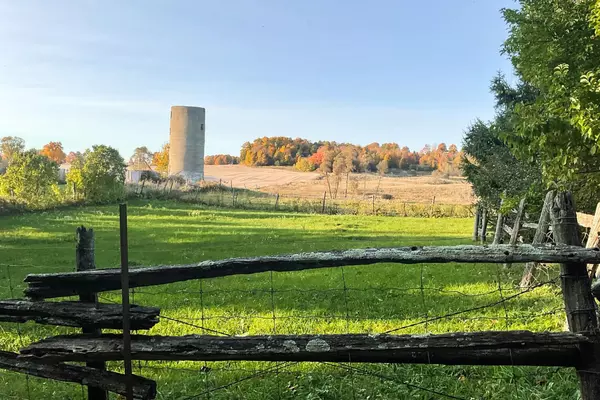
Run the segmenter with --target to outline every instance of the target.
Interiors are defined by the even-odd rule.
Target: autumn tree
[[[25,141],[21,138],[14,136],[7,136],[0,139],[0,154],[4,160],[8,163],[12,162],[13,158],[18,154],[23,152],[25,149]]]
[[[335,157],[327,159],[327,153],[332,151],[336,154],[344,151],[344,157],[352,162],[352,170],[356,172],[377,172],[377,165],[385,158],[390,169],[398,168],[406,170],[413,168],[421,163],[428,169],[435,169],[440,163],[446,168],[453,163],[454,155],[457,151],[456,145],[452,150],[444,145],[435,147],[435,151],[431,151],[431,146],[426,147],[427,151],[423,153],[413,152],[406,146],[402,147],[396,143],[372,143],[366,146],[360,146],[348,143],[340,143],[325,141],[313,142],[299,138],[294,139],[283,137],[263,137],[243,144],[240,153],[240,163],[249,166],[276,166],[297,165],[304,169],[311,163],[325,175],[333,172],[333,161]],[[208,161],[217,164],[217,157],[215,156]],[[303,158],[307,158],[307,162],[303,161],[297,163]]]
[[[213,155],[205,156],[204,161],[205,165],[222,165],[239,164],[241,158],[227,154],[219,154]]]
[[[152,158],[152,162],[156,167],[156,169],[160,174],[165,175],[168,173],[169,159],[169,151],[170,147],[169,143],[165,143],[162,147],[160,151],[154,153]]]
[[[46,157],[60,165],[60,164],[64,162],[66,158],[66,154],[65,153],[61,142],[50,142],[44,146],[40,152],[40,154]]]
[[[310,159],[311,158],[304,157],[300,157],[294,166],[294,168],[300,171],[305,172],[310,172],[314,171],[317,167]]]
[[[83,174],[83,168],[85,159],[83,154],[80,152],[71,152],[67,157],[67,162],[69,162],[70,166],[65,178],[69,188],[73,188],[76,194],[78,189],[82,191],[84,187]]]
[[[71,164],[77,159],[79,159],[83,157],[83,155],[80,151],[76,152],[70,151],[72,152],[69,152],[65,159],[65,162]]]

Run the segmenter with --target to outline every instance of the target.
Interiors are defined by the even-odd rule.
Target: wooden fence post
[[[122,351],[124,363],[124,372],[126,379],[126,400],[133,400],[133,389],[132,366],[130,321],[129,286],[128,253],[128,237],[127,214],[127,204],[124,203],[119,206],[120,224],[120,244],[121,266],[121,283],[123,323],[123,346]]]
[[[586,263],[570,263],[560,265],[562,293],[570,332],[582,332],[595,333],[598,328],[598,320],[596,314],[596,306],[591,291],[591,284],[587,271]],[[574,202],[570,192],[559,192],[554,198],[550,211],[552,222],[554,240],[558,244],[577,246],[581,246],[581,242]],[[580,383],[582,400],[600,399],[600,360],[597,340],[594,336],[594,341],[589,348],[582,349],[583,358],[581,365],[576,368]]]
[[[522,219],[524,212],[525,202],[525,198],[524,198],[520,201],[519,205],[514,223],[513,230],[510,239],[509,244],[515,246],[518,238],[519,231],[521,230],[522,223]]]
[[[325,213],[326,201],[326,197],[327,191],[325,191],[323,196],[322,205],[322,211],[323,215]]]
[[[375,195],[373,195],[372,198],[372,212],[374,216],[375,214]]]
[[[480,213],[480,208],[479,204],[476,205],[475,214],[474,227],[473,232],[472,241],[477,241],[479,237],[479,233]]]
[[[534,245],[538,245],[543,243],[549,228],[550,218],[550,214],[549,216],[551,206],[554,199],[554,193],[551,191],[547,193],[539,219],[537,228],[532,243]],[[538,264],[534,262],[526,263],[522,278],[519,286],[523,288],[529,287]]]
[[[95,246],[94,233],[93,229],[87,229],[83,226],[76,228],[77,243],[76,246],[76,267],[77,271],[96,270],[95,261]],[[88,400],[108,400],[108,392],[100,388],[88,386]],[[97,304],[98,300],[97,293],[92,292],[79,295],[81,302]],[[96,362],[89,362],[85,365],[89,367],[101,370],[106,370],[106,363],[102,361]],[[83,334],[101,335],[101,329],[82,327]]]
[[[500,244],[502,237],[503,227],[504,221],[504,217],[501,211],[501,210],[503,203],[503,199],[500,204],[500,206],[497,213],[497,220],[493,242],[494,243],[491,244],[496,245]]]
[[[520,202],[518,208],[516,217],[514,223],[513,228],[509,242],[509,245],[515,246],[517,241],[519,232],[521,230],[522,222],[522,218],[524,213],[525,201],[524,197]],[[512,264],[504,264],[504,268],[508,268],[512,266]]]
[[[275,207],[274,207],[276,211],[278,208],[278,206],[280,195],[279,193],[276,194]]]
[[[481,230],[480,235],[481,243],[483,244],[486,242],[487,238],[487,227],[488,223],[487,218],[487,208],[484,207],[482,211],[481,222]]]
[[[430,217],[433,217],[434,213],[434,209],[435,205],[436,196],[434,195],[432,200],[430,213]]]

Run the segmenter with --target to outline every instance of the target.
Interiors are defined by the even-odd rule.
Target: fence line
[[[399,379],[366,367],[354,367],[355,362],[368,362],[394,363],[504,365],[511,367],[513,385],[519,379],[517,365],[563,366],[576,367],[582,384],[582,400],[595,398],[597,385],[590,377],[600,374],[596,361],[588,357],[599,344],[593,330],[581,324],[583,314],[589,322],[592,310],[580,298],[591,299],[591,290],[587,274],[580,271],[582,265],[600,262],[600,250],[575,247],[576,241],[568,242],[564,235],[557,240],[572,246],[490,246],[411,247],[395,249],[368,249],[337,252],[306,253],[288,256],[231,259],[185,266],[131,269],[131,299],[152,301],[147,296],[175,294],[166,290],[140,290],[135,287],[167,284],[194,279],[200,280],[198,291],[188,287],[179,294],[186,300],[197,298],[200,303],[200,320],[162,310],[162,319],[186,329],[192,328],[211,335],[183,336],[158,336],[135,335],[132,341],[132,357],[136,359],[199,360],[204,363],[204,390],[187,398],[206,397],[264,375],[274,375],[272,392],[283,398],[282,380],[278,377],[299,361],[309,361],[347,372],[349,379],[349,395],[357,396],[354,380],[366,376],[392,382],[432,395],[449,398],[467,398]],[[64,361],[106,361],[123,359],[121,336],[105,334],[96,338],[77,335],[55,336],[20,349],[22,359],[34,363],[41,356],[49,366]],[[415,318],[404,316],[396,318],[407,321],[399,326],[389,326],[395,319],[393,315],[386,316],[387,322],[374,331],[380,335],[352,333],[352,321],[362,317],[349,312],[352,293],[378,292],[382,289],[417,294]],[[111,269],[85,272],[29,275],[27,292],[41,298],[121,289],[120,275]],[[204,312],[211,295],[266,295],[263,315],[244,315],[237,318],[259,318],[269,322],[268,335],[236,336],[224,325],[212,330],[215,321],[228,317]],[[574,332],[547,333],[510,330],[515,320],[558,314],[563,309],[555,307],[543,312],[518,314],[508,308],[509,303],[537,291],[557,290],[560,279],[569,319]],[[452,263],[497,263],[495,282],[498,288],[474,294],[427,285],[425,263]],[[402,288],[369,287],[361,288],[349,284],[345,266],[381,263],[419,264],[419,282]],[[274,271],[295,271],[339,266],[339,288],[308,289],[304,288],[278,290],[274,282]],[[499,264],[532,261],[562,263],[562,275],[522,288],[502,285],[504,271]],[[339,294],[339,313],[319,316],[286,315],[279,310],[280,294]],[[343,334],[283,334],[288,329],[277,321],[304,318],[333,318],[346,323],[338,328]],[[501,321],[504,330],[434,334],[428,332],[434,323],[455,318],[469,320],[494,318]],[[245,375],[227,383],[209,382],[208,376],[212,363],[228,362],[227,369],[239,360],[259,360],[276,364],[256,372],[242,371]],[[269,271],[268,280],[263,287],[254,290],[205,288],[205,279]],[[463,299],[481,299],[471,307],[439,313],[427,303],[427,293],[451,294]],[[569,209],[568,195],[558,194],[555,199],[554,232],[574,224],[573,210]],[[424,333],[405,335],[390,335],[417,327]],[[468,315],[488,309],[500,310],[498,316],[487,312],[474,317]],[[137,393],[151,399],[152,392],[143,392],[140,382]],[[114,294],[105,294],[100,298],[110,303]],[[140,360],[138,367],[141,374],[145,369]],[[146,364],[149,371],[155,366]]]

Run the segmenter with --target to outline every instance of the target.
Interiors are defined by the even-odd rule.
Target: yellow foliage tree
[[[165,143],[159,152],[154,152],[152,162],[156,167],[157,171],[162,174],[166,174],[168,172],[169,158],[169,150],[170,146],[169,143]]]

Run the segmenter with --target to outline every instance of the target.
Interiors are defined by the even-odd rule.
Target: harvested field
[[[474,200],[471,185],[459,178],[446,179],[430,176],[388,176],[381,178],[374,174],[351,174],[348,184],[348,192],[347,196],[352,198],[387,194],[399,201],[419,203],[431,203],[435,196],[435,202],[441,204],[473,204]],[[296,196],[300,198],[320,198],[328,188],[327,181],[316,172],[300,172],[290,168],[262,167],[254,168],[238,165],[228,165],[224,166],[205,166],[205,172],[207,179],[228,184],[232,183],[234,187],[252,189],[273,194],[277,193],[289,197]],[[340,199],[346,197],[346,180],[342,179],[337,195]]]

